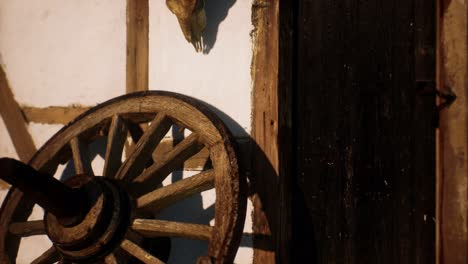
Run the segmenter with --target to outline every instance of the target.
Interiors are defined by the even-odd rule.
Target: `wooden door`
[[[292,253],[295,263],[435,263],[435,128],[436,120],[434,95],[429,92],[435,79],[435,1],[417,0],[379,0],[369,1],[315,0],[300,0],[294,8],[294,66],[293,127],[297,140],[293,140],[295,154],[292,231],[294,244]]]

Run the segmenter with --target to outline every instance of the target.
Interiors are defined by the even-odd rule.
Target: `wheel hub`
[[[86,262],[104,257],[115,249],[120,243],[130,223],[130,205],[128,196],[124,190],[114,181],[100,177],[91,177],[84,175],[77,175],[66,181],[66,185],[75,189],[79,188],[86,198],[90,210],[84,215],[79,223],[74,225],[65,225],[51,213],[46,213],[45,218],[46,233],[54,244],[58,251],[64,258],[69,259],[75,262]]]

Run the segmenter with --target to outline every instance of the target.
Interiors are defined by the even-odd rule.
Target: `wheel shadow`
[[[248,147],[237,151],[241,174],[247,177],[248,185],[248,198],[254,207],[261,207],[264,211],[256,210],[245,217],[253,220],[253,229],[247,228],[243,233],[239,248],[256,249],[266,252],[275,252],[275,234],[279,234],[278,213],[279,194],[277,195],[279,188],[278,175],[264,152],[248,134],[243,127],[225,113],[210,104],[202,102],[208,109],[212,111],[228,126],[231,131],[236,131],[237,139],[248,142]],[[163,220],[186,222],[208,225],[213,224],[214,218],[215,206],[208,201],[206,196],[214,196],[214,193],[207,195],[197,194],[175,205],[161,211],[155,218]],[[168,263],[190,263],[199,256],[207,253],[207,242],[180,238],[171,238],[171,251]],[[98,157],[104,159],[106,147],[107,137],[103,137],[92,143],[89,148],[91,161]],[[170,182],[174,182],[196,173],[196,171],[189,172],[180,167],[169,176]],[[74,175],[74,166],[72,160],[66,166],[60,178],[64,180]],[[172,129],[172,136],[174,146],[185,138],[184,133],[178,129]],[[271,234],[262,229],[262,225],[269,226]],[[303,245],[314,251],[316,245]],[[260,174],[255,174],[251,171],[260,171]],[[247,219],[247,223],[251,222]]]

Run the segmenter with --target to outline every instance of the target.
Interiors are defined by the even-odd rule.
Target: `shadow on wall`
[[[242,173],[246,174],[249,182],[248,197],[252,201],[254,208],[260,208],[263,210],[254,210],[251,216],[247,215],[246,217],[253,217],[253,233],[243,233],[240,246],[259,249],[259,255],[255,258],[256,262],[261,263],[264,261],[268,261],[269,257],[265,257],[265,252],[274,252],[281,249],[275,241],[281,239],[274,237],[285,230],[278,221],[283,216],[279,214],[278,205],[285,201],[280,201],[278,193],[280,189],[279,176],[265,153],[252,137],[247,134],[250,144],[250,163],[247,168],[240,168]],[[309,214],[309,210],[304,210],[305,206],[305,200],[303,194],[295,180],[294,179],[292,185],[293,191],[291,214],[294,220],[291,232],[293,245],[291,245],[291,263],[318,263],[319,255],[317,251],[317,243],[314,231],[313,221],[314,217]],[[211,110],[217,114],[230,129],[235,131],[244,129],[238,123],[225,113],[217,108],[204,102]],[[280,263],[284,262],[276,255],[276,262]],[[264,231],[269,228],[271,235]],[[258,175],[251,172],[259,172]],[[289,176],[293,177],[293,171]],[[245,154],[237,151],[238,154]]]
[[[230,8],[235,4],[236,0],[205,0],[205,8],[207,23],[207,25],[202,37],[203,41],[203,53],[208,54],[214,46],[216,41],[219,27],[221,23],[227,16]]]

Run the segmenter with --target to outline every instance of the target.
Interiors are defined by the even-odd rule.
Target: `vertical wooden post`
[[[278,5],[279,1],[266,1],[258,0],[253,3],[252,11],[254,45],[252,67],[253,92],[252,129],[251,133],[254,146],[253,150],[252,171],[253,178],[252,183],[253,193],[252,200],[254,205],[253,218],[254,244],[254,263],[275,263],[275,256],[273,236],[275,212],[271,204],[276,204],[277,196],[271,196],[267,194],[277,190],[279,169],[278,158],[278,103],[277,99],[278,77],[278,18],[279,14]],[[259,246],[260,242],[264,245]]]
[[[126,93],[129,93],[139,91],[144,91],[149,89],[149,7],[149,0],[127,0],[127,44],[126,79]],[[132,143],[126,143],[125,153],[128,154],[132,147]]]
[[[9,86],[6,74],[2,67],[0,65],[0,114],[4,122],[20,160],[27,163],[34,154],[36,150],[33,140],[27,129],[25,121],[18,103],[16,102]]]
[[[148,61],[149,49],[149,0],[127,0],[127,46],[126,81],[126,89],[127,93],[138,91],[148,90],[148,69],[149,65]]]
[[[438,222],[438,263],[468,263],[468,257],[468,174],[468,43],[468,30],[467,26],[468,16],[468,2],[459,0],[442,1],[441,7],[440,34],[441,39],[439,43],[441,48],[440,64],[441,75],[439,85],[442,90],[448,86],[458,97],[451,106],[441,112],[440,119],[439,155],[438,200],[437,206],[438,212],[437,218]]]
[[[292,198],[293,166],[292,162],[293,150],[292,119],[293,75],[293,1],[272,0],[257,0],[253,2],[252,11],[254,46],[252,66],[253,92],[252,136],[254,142],[252,165],[252,185],[254,194],[252,198],[254,206],[253,218],[254,242],[254,263],[290,263],[292,246]]]

